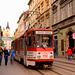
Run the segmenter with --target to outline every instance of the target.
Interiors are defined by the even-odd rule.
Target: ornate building
[[[11,40],[10,36],[10,29],[8,21],[7,23],[6,30],[4,29],[2,30],[3,34],[2,41],[4,41],[4,47],[6,47],[8,49],[12,48],[11,47],[12,38]]]
[[[3,34],[3,37],[10,37],[10,29],[8,21],[7,23],[6,30],[4,29],[2,30]]]
[[[52,22],[52,27],[54,30],[54,41],[55,47],[57,51],[56,52],[57,56],[64,57],[66,56],[66,51],[68,48],[69,47],[70,47],[72,51],[74,46],[75,46],[75,41],[74,43],[75,39],[72,38],[72,34],[75,33],[75,3],[74,5],[75,1],[75,0],[52,0],[51,6],[52,14],[51,12],[52,16],[51,14],[52,19],[51,17],[52,21],[51,24]]]

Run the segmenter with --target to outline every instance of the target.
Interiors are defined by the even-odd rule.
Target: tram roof
[[[35,29],[27,31],[18,38],[17,38],[13,41],[17,40],[22,37],[26,34],[33,31],[40,31],[38,30],[43,31],[55,31],[52,29]]]
[[[28,33],[34,31],[40,31],[38,30],[43,31],[55,31],[52,29],[34,29],[26,32]]]

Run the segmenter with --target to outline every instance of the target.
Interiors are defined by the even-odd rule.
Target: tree
[[[14,40],[14,37],[9,37],[13,40]]]
[[[3,47],[4,46],[4,42],[3,40],[1,46]]]

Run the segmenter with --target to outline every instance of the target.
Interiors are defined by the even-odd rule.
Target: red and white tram
[[[54,60],[53,45],[53,30],[51,29],[33,29],[35,30],[28,31],[25,33],[20,37],[16,39],[12,42],[12,46],[14,47],[15,53],[15,59],[27,66],[41,66],[45,65],[52,66]]]

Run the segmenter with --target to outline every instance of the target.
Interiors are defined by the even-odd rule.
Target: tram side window
[[[35,38],[35,32],[33,30],[32,35],[32,47],[35,48],[36,47]]]
[[[31,48],[31,33],[28,33],[28,48]]]

